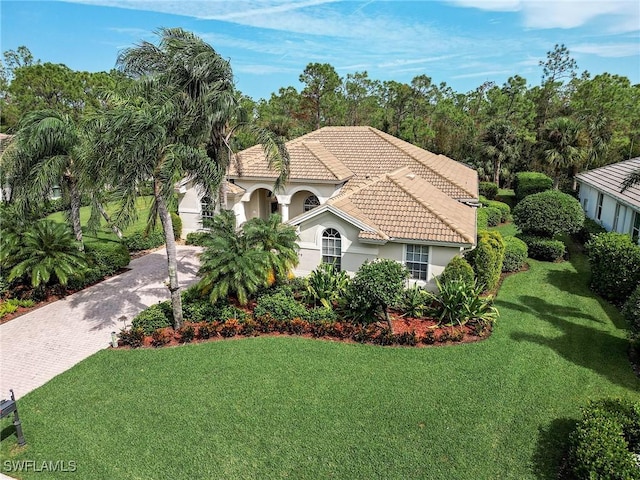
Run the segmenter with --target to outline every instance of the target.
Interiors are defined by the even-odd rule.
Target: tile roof
[[[637,208],[640,208],[640,185],[635,185],[621,193],[622,184],[626,176],[636,170],[640,170],[640,156],[632,159],[616,163],[578,174],[576,177],[579,182],[587,184],[617,199]]]
[[[342,181],[349,180],[346,188],[356,188],[364,180],[406,167],[451,197],[458,199],[478,199],[478,180],[476,172],[472,169],[443,155],[437,155],[371,127],[325,127],[290,141],[286,144],[291,160],[290,180]],[[238,154],[239,169],[234,166],[231,170],[231,176],[259,177],[273,179],[277,176],[275,172],[269,169],[261,146],[254,146]]]
[[[372,232],[362,231],[359,236],[362,239],[387,240],[406,240],[464,244],[475,244],[475,238],[476,210],[453,199],[422,178],[407,167],[403,167],[391,173],[387,173],[360,183],[356,188],[352,188],[326,202],[371,227]]]

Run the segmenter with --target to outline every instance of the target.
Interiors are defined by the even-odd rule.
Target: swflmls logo
[[[6,472],[26,472],[30,471],[37,472],[74,472],[78,469],[75,461],[40,461],[31,460],[17,461],[5,460],[3,463],[3,470]]]

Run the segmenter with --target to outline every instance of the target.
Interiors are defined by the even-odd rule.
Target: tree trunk
[[[176,245],[171,217],[164,199],[159,192],[160,188],[156,183],[155,190],[155,197],[157,204],[159,216],[163,227],[166,243],[166,248],[168,264],[169,283],[168,287],[170,291],[173,315],[174,319],[173,326],[176,330],[181,327],[183,320],[182,308],[180,290],[178,279],[177,256]]]
[[[389,328],[391,332],[393,332],[393,328],[390,316],[389,317],[388,307],[386,306],[383,307],[386,323],[387,321]]]
[[[220,183],[219,194],[220,200],[219,204],[221,210],[227,210],[228,208],[228,187],[226,178]]]
[[[121,240],[122,240],[123,236],[122,232],[116,225],[112,223],[109,215],[105,209],[102,203],[98,202],[97,205],[100,212],[102,216],[106,222],[110,227],[116,236]]]
[[[494,163],[494,182],[499,188],[501,162],[500,159],[496,159]]]
[[[80,219],[80,213],[81,201],[77,186],[75,179],[69,179],[70,193],[70,200],[71,218],[73,230],[77,241],[80,243],[80,249],[84,251],[83,241],[83,237]]]

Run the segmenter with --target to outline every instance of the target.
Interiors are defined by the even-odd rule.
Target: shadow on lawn
[[[623,361],[615,361],[615,358],[626,359],[629,342],[626,338],[620,338],[600,329],[580,324],[580,319],[596,322],[600,324],[604,322],[575,308],[555,305],[539,298],[528,296],[520,296],[520,304],[501,301],[495,304],[530,314],[555,326],[562,334],[558,336],[548,336],[523,332],[517,332],[510,334],[515,341],[526,341],[549,347],[554,350],[565,359],[575,364],[589,369],[606,378],[613,383],[635,391],[638,387],[638,381],[633,375],[630,364]]]
[[[532,459],[532,467],[536,477],[542,480],[551,480],[561,478],[566,478],[566,459],[568,452],[568,438],[570,434],[576,426],[576,419],[560,418],[552,421],[549,425],[540,427],[538,433],[538,438],[535,450]]]

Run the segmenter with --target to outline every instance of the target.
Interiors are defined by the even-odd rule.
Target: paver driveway
[[[163,249],[135,259],[130,263],[128,271],[70,296],[30,312],[0,326],[0,397],[8,399],[10,387],[18,398],[40,386],[90,355],[108,346],[112,331],[118,332],[123,326],[122,316],[126,317],[127,326],[136,314],[148,306],[169,298],[169,292],[164,283],[168,279],[166,253]],[[178,246],[179,277],[181,286],[185,286],[193,282],[198,268],[197,247]]]

